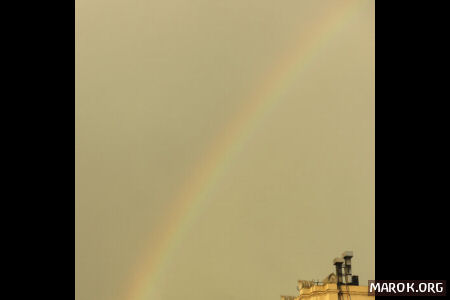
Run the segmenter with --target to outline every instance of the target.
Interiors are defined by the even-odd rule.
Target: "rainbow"
[[[155,284],[167,264],[170,256],[182,239],[184,233],[189,224],[201,210],[200,205],[234,155],[238,152],[257,125],[274,106],[295,78],[298,73],[303,71],[308,63],[312,61],[315,55],[339,29],[347,23],[366,1],[360,0],[336,0],[336,7],[330,7],[329,13],[319,19],[315,26],[311,28],[307,35],[303,35],[294,45],[289,52],[281,58],[264,78],[259,86],[249,96],[244,98],[243,107],[234,117],[223,131],[211,145],[205,156],[184,183],[182,187],[171,202],[172,206],[160,227],[162,229],[157,242],[148,246],[149,250],[143,259],[138,260],[139,264],[133,274],[130,285],[125,296],[126,300],[143,300],[159,298],[154,294]]]

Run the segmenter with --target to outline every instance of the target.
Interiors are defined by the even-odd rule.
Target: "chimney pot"
[[[342,257],[345,258],[352,258],[353,256],[353,251],[345,251],[344,253],[343,251]]]
[[[338,257],[333,260],[333,265],[337,265],[342,264],[344,263],[344,259]]]

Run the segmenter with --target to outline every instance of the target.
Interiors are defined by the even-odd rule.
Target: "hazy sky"
[[[287,53],[294,53],[310,33],[323,35],[322,42],[313,47],[307,62],[279,80],[279,94],[273,97],[273,105],[262,114],[256,116],[252,126],[242,125],[242,132],[247,132],[236,144],[234,153],[223,151],[227,159],[217,159],[224,169],[215,179],[204,184],[208,189],[202,201],[195,202],[193,217],[187,221],[171,251],[153,279],[143,283],[144,288],[151,287],[151,300],[186,300],[278,299],[281,294],[296,295],[296,280],[301,279],[322,279],[333,270],[332,259],[346,250],[353,250],[355,255],[353,269],[364,285],[374,275],[374,0],[236,0],[222,1],[200,0],[76,0],[76,300],[144,300],[129,296],[138,270],[142,267],[164,237],[166,220],[179,200],[177,195],[199,168],[211,147],[248,104],[250,94],[264,89],[265,81]],[[348,10],[353,12],[335,18],[334,12]]]

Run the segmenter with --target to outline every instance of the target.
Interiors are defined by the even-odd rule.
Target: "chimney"
[[[342,255],[343,259],[344,257],[345,264],[344,268],[345,276],[345,282],[346,284],[350,284],[353,283],[352,277],[351,260],[352,256],[353,258],[353,251],[345,251]]]
[[[342,270],[342,266],[344,262],[345,261],[341,258],[336,258],[333,260],[333,264],[334,264],[336,268],[337,284],[339,286],[343,284],[343,277]]]

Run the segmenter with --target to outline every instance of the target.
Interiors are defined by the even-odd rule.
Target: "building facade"
[[[368,294],[368,286],[360,286],[358,277],[351,274],[351,259],[353,256],[353,251],[347,251],[342,254],[343,258],[336,258],[333,262],[336,268],[336,273],[332,273],[320,282],[301,280],[299,279],[297,288],[300,293],[296,296],[281,296],[281,300],[374,300],[375,296]]]

